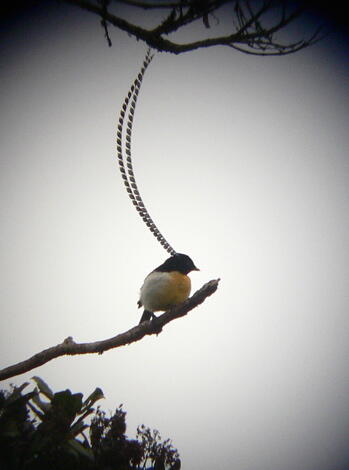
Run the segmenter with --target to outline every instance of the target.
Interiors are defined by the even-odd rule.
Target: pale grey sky
[[[6,381],[19,384],[38,374],[55,390],[68,388],[86,395],[99,385],[107,398],[101,406],[111,410],[123,402],[131,437],[140,423],[159,429],[163,437],[170,437],[181,454],[183,469],[253,470],[345,470],[348,462],[348,220],[349,76],[344,37],[337,34],[325,41],[296,55],[278,58],[249,57],[227,49],[210,49],[179,56],[157,54],[145,77],[134,124],[133,153],[135,171],[143,198],[157,225],[177,251],[189,254],[201,271],[192,275],[193,291],[210,279],[221,277],[219,291],[185,318],[172,323],[159,336],[101,355],[57,359],[28,374]],[[137,324],[141,313],[136,307],[138,291],[146,274],[168,257],[136,214],[121,183],[116,161],[115,130],[121,103],[142,62],[145,46],[112,29],[113,48],[108,48],[97,18],[60,4],[29,19],[21,17],[3,34],[1,104],[1,332],[1,368],[17,362],[72,335],[76,341],[93,341],[110,337]]]

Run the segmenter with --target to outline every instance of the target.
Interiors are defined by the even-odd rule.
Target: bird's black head
[[[192,271],[200,271],[194,264],[190,257],[184,254],[176,253],[165,261],[162,265],[158,267],[155,271],[166,272],[177,271],[183,274],[187,274]]]

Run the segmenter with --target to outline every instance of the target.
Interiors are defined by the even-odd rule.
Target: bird
[[[199,271],[189,256],[181,253],[175,253],[162,264],[152,271],[145,279],[140,291],[140,298],[138,302],[138,308],[144,306],[144,311],[140,321],[140,324],[151,319],[157,319],[153,312],[162,311],[166,311],[172,307],[183,302],[189,297],[191,289],[191,281],[188,275],[191,271]]]

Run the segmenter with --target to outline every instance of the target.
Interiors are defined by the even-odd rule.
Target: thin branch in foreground
[[[136,326],[125,332],[108,339],[89,343],[75,343],[72,337],[68,337],[61,343],[38,353],[28,359],[8,367],[0,370],[0,380],[4,380],[16,376],[34,369],[60,356],[97,353],[101,354],[107,350],[127,345],[140,340],[147,335],[159,334],[164,326],[170,322],[185,315],[200,304],[217,290],[220,279],[210,281],[197,291],[189,299],[166,312],[161,315],[155,320],[144,322]]]
[[[102,11],[103,13],[101,19],[101,25],[104,30],[106,39],[109,47],[112,47],[112,42],[109,33],[108,28],[108,24],[105,18],[105,14],[107,13],[108,2],[109,4],[110,0],[101,0],[102,7]]]
[[[124,19],[91,0],[60,0],[63,2],[77,6],[81,9],[97,15],[103,20],[103,24],[111,25],[146,43],[148,47],[158,51],[179,54],[203,48],[219,46],[226,46],[244,53],[263,56],[284,55],[291,54],[316,43],[320,38],[310,34],[311,38],[307,37],[297,41],[296,46],[291,43],[279,44],[275,35],[286,28],[308,11],[313,11],[304,5],[289,11],[285,8],[293,2],[282,0],[263,0],[258,11],[251,7],[253,3],[246,0],[210,0],[206,2],[199,2],[195,0],[188,0],[184,3],[179,1],[166,4],[146,3],[134,0],[125,0],[121,2],[131,6],[148,9],[169,8],[172,4],[172,10],[163,21],[152,29],[146,29],[138,24],[134,24]],[[208,16],[218,14],[224,6],[230,3],[235,15],[231,21],[231,31],[226,35],[201,39],[193,42],[182,43],[174,42],[169,34],[177,31],[191,24],[202,20],[207,29],[208,21]],[[267,16],[274,12],[275,23],[270,25]],[[110,2],[110,8],[119,2],[107,0],[99,0]]]

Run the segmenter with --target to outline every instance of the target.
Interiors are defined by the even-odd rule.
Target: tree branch
[[[292,53],[313,44],[323,37],[311,35],[310,39],[305,38],[294,43],[280,44],[274,39],[274,35],[284,29],[297,19],[306,9],[303,5],[286,13],[287,0],[266,0],[262,2],[259,8],[255,13],[247,0],[207,0],[203,1],[191,0],[173,2],[147,3],[131,0],[117,0],[120,2],[138,8],[151,9],[171,8],[171,11],[161,23],[151,30],[132,23],[108,11],[106,6],[116,5],[118,1],[102,0],[97,4],[90,0],[60,0],[97,15],[102,18],[102,24],[110,46],[110,39],[107,33],[107,23],[146,43],[149,47],[159,51],[178,54],[202,48],[218,46],[227,46],[247,54],[262,55],[284,55]],[[235,20],[231,19],[231,33],[224,36],[218,36],[182,44],[168,39],[168,35],[194,22],[202,20],[206,27],[210,27],[208,20],[208,16],[218,12],[224,6],[230,4],[235,14]],[[280,9],[281,18],[271,25],[268,16],[275,9]]]
[[[151,34],[159,36],[163,35],[167,35],[176,31],[180,28],[188,25],[193,22],[203,18],[216,11],[226,4],[232,0],[215,0],[217,1],[207,3],[203,2],[197,4],[196,8],[188,8],[185,13],[181,10],[178,15],[171,18],[171,15],[175,14],[177,10],[173,9],[168,18],[158,26],[151,31]]]
[[[119,2],[127,5],[130,6],[136,7],[147,10],[148,9],[168,9],[191,6],[189,5],[191,4],[190,0],[187,1],[183,0],[179,0],[171,2],[167,1],[162,2],[158,0],[157,1],[153,3],[149,2],[145,2],[133,0],[119,0]]]
[[[28,359],[8,367],[0,370],[0,380],[4,380],[21,374],[27,372],[48,362],[55,358],[66,355],[72,355],[98,353],[101,354],[107,350],[123,346],[141,340],[144,336],[156,334],[157,335],[161,332],[163,327],[170,322],[185,315],[200,304],[217,290],[220,278],[216,280],[211,280],[184,302],[159,316],[156,320],[145,322],[136,326],[125,332],[108,339],[89,343],[75,343],[72,337],[66,338],[62,343],[44,350],[36,354]]]

